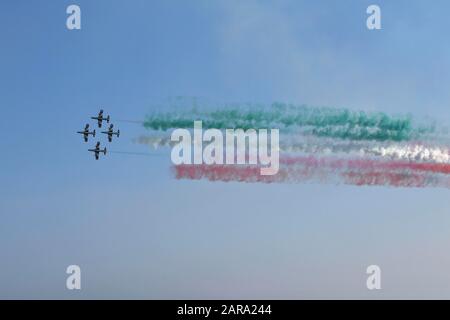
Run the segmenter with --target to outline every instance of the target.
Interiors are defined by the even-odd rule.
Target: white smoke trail
[[[425,162],[446,163],[450,163],[450,148],[444,145],[436,145],[426,144],[419,142],[405,142],[401,143],[364,141],[348,141],[332,139],[327,139],[307,138],[299,136],[293,137],[282,137],[280,144],[280,151],[291,152],[295,153],[298,152],[308,154],[340,155],[357,156],[361,157],[368,156],[374,156],[381,157],[392,160],[419,161]]]
[[[166,147],[173,146],[175,143],[170,140],[170,136],[153,135],[149,135],[145,136],[142,135],[137,138],[133,139],[134,144],[135,143],[142,144],[151,146],[153,149],[157,149],[162,147]]]
[[[450,155],[449,148],[443,147],[429,147],[419,144],[414,145],[410,145],[398,146],[393,145],[384,147],[385,146],[374,147],[370,149],[370,152],[376,155],[384,157],[388,157],[392,159],[397,159],[413,161],[433,162],[440,163],[450,163]]]
[[[280,152],[322,155],[347,156],[358,157],[379,157],[391,160],[397,160],[440,163],[450,163],[450,148],[443,144],[436,144],[417,142],[386,142],[364,141],[353,141],[325,138],[306,137],[301,135],[282,135],[280,138]],[[173,146],[175,143],[170,140],[170,136],[156,135],[145,135],[132,140],[136,143],[149,145],[155,149]]]

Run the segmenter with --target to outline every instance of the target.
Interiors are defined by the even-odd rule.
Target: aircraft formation
[[[104,116],[103,111],[101,109],[97,116],[91,117],[92,120],[97,120],[98,128],[101,128],[104,121],[109,124],[110,120],[110,116]],[[113,136],[119,137],[120,133],[120,129],[114,132],[114,125],[110,124],[107,131],[101,131],[102,134],[106,134],[109,142],[113,142],[112,141]],[[96,137],[96,130],[89,131],[89,124],[86,125],[83,131],[77,131],[78,134],[82,134],[85,142],[88,142],[89,136]],[[100,149],[100,141],[98,141],[93,149],[88,149],[89,152],[94,152],[95,158],[97,161],[101,152],[106,156],[107,148]]]

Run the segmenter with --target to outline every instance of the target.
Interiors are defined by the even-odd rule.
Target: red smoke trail
[[[424,172],[448,174],[450,173],[450,164],[446,163],[419,163],[403,161],[388,161],[368,159],[347,159],[319,158],[310,156],[308,157],[288,157],[280,159],[280,163],[289,166],[293,166],[297,165],[312,168],[327,168],[335,170],[347,169],[368,170],[373,170],[377,169],[382,170],[403,170]]]
[[[252,182],[264,182],[268,183],[273,182],[281,182],[286,178],[286,174],[281,169],[276,175],[268,176],[264,176],[260,174],[260,168],[256,166],[217,165],[207,165],[203,164],[201,165],[178,165],[174,167],[175,171],[175,175],[177,179],[188,179],[195,180],[206,179],[212,181],[229,181]]]
[[[270,176],[264,176],[260,175],[260,171],[258,167],[225,165],[179,165],[174,167],[175,173],[177,179],[182,179],[218,181],[228,182],[232,181],[249,183],[254,182],[270,183],[277,182],[308,182],[308,181],[341,183],[360,186],[371,185],[401,187],[421,187],[434,186],[449,187],[448,182],[440,181],[426,175],[406,173],[370,171],[361,172],[355,171],[346,171],[336,174],[336,172],[319,169],[317,170],[312,170],[296,168],[282,168],[276,175]]]
[[[266,176],[260,174],[260,167],[247,165],[179,165],[174,167],[176,179],[187,179],[196,180],[205,179],[211,181],[261,182],[266,183],[279,182],[283,183],[290,182],[304,182],[311,181],[327,183],[342,183],[361,186],[366,185],[382,185],[398,187],[424,187],[431,186],[450,187],[450,179],[442,175],[450,172],[450,165],[446,164],[424,163],[414,163],[395,161],[384,161],[352,159],[341,159],[306,157],[297,157],[293,158],[284,158],[280,159],[281,166],[279,171],[276,175]]]
[[[386,185],[396,187],[422,187],[431,186],[432,184],[427,177],[423,175],[413,174],[398,173],[392,172],[365,172],[363,173],[351,171],[349,172],[345,172],[340,175],[344,178],[344,183],[354,185],[360,186],[367,185]]]
[[[318,181],[329,180],[328,178],[332,172],[325,170],[312,170],[308,168],[281,168],[276,175],[261,175],[259,167],[246,165],[203,165],[177,165],[173,167],[176,179],[184,179],[197,180],[206,179],[210,181],[219,181],[258,182],[268,183],[277,182],[295,182],[313,180]]]

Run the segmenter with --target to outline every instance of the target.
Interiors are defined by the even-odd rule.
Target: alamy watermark
[[[366,281],[366,285],[367,289],[372,290],[380,290],[381,288],[381,268],[377,265],[371,265],[367,267],[366,272],[369,275]]]
[[[366,25],[369,30],[380,30],[381,28],[381,10],[379,6],[377,5],[371,5],[367,7],[366,12],[366,13],[370,15],[367,19],[366,21]]]
[[[69,265],[66,270],[66,273],[70,275],[66,278],[66,288],[69,290],[80,290],[81,288],[81,268],[77,265]]]
[[[176,165],[185,164],[241,164],[260,165],[260,175],[275,175],[279,169],[279,129],[270,129],[270,144],[269,141],[269,134],[267,129],[248,129],[244,131],[243,129],[225,129],[225,139],[222,131],[218,129],[208,129],[203,132],[202,125],[202,121],[194,121],[193,138],[191,132],[187,129],[175,129],[171,135],[171,141],[177,143],[172,147],[171,158],[172,162]],[[206,146],[202,145],[205,141]]]
[[[66,25],[67,29],[72,30],[80,30],[81,28],[81,10],[79,6],[77,5],[72,4],[67,7],[66,12],[69,15],[66,20]]]

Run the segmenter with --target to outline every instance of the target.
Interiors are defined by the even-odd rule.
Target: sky
[[[178,180],[173,177],[169,152],[154,152],[131,141],[146,130],[139,125],[118,120],[144,120],[145,116],[173,97],[196,97],[225,102],[269,103],[277,101],[317,105],[429,117],[450,125],[450,45],[447,40],[449,2],[445,1],[344,1],[187,1],[163,0],[27,1],[2,1],[0,13],[0,125],[2,129],[0,167],[0,299],[107,299],[284,299],[341,298],[345,299],[450,298],[450,259],[449,248],[450,207],[449,190],[437,188],[401,188],[311,184],[249,184]],[[109,150],[152,153],[147,156],[110,153],[98,162],[86,150],[92,146],[76,134],[101,107],[121,131],[121,137],[107,146]],[[373,263],[382,269],[382,290],[366,290],[366,268]],[[366,8],[374,2],[381,7],[382,30],[366,29]],[[82,290],[66,289],[66,267],[76,263],[82,271]],[[81,30],[66,29],[66,7],[72,3],[81,6]]]

